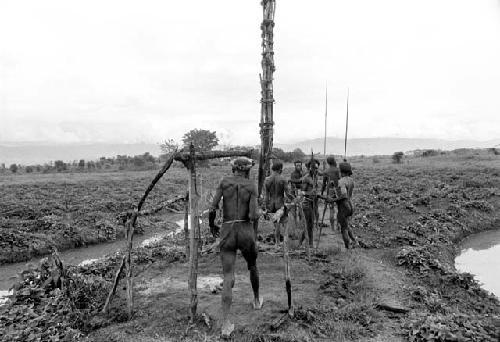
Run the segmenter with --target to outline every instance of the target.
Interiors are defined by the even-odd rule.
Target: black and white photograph
[[[500,0],[314,0],[135,1],[131,0],[0,0],[0,342],[355,342],[500,342]]]

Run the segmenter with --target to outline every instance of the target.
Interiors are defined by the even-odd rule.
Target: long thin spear
[[[324,156],[326,162],[326,152],[327,134],[327,124],[328,106],[328,91],[327,84],[326,84],[325,103],[325,111],[324,130]],[[322,165],[325,167],[325,164]]]
[[[327,85],[326,83],[325,104],[325,115],[324,136],[324,156],[323,167],[323,171],[325,171],[326,167],[326,152],[327,130],[327,125],[328,103],[328,90]],[[321,235],[324,222],[324,219],[328,205],[325,201],[321,222],[319,225],[319,231],[317,243],[316,248],[316,252],[318,249]],[[328,191],[328,186],[327,188],[327,193]],[[325,175],[322,176],[325,177]]]
[[[346,159],[347,143],[348,129],[349,111],[349,87],[348,89],[347,95],[347,99],[346,124],[345,133],[344,150],[344,159]]]

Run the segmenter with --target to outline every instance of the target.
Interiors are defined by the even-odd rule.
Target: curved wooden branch
[[[184,203],[186,199],[185,196],[180,196],[164,201],[152,208],[145,210],[140,211],[138,214],[139,217],[152,215],[157,213],[165,209],[175,211],[172,207],[173,205],[178,204]],[[127,222],[134,213],[134,211],[126,211],[128,212],[123,212],[118,215],[117,214],[117,218],[123,222]]]
[[[116,291],[117,286],[120,279],[120,276],[124,269],[126,270],[127,294],[127,303],[129,318],[131,317],[133,308],[133,299],[132,286],[133,288],[131,273],[132,275],[131,255],[133,244],[133,236],[137,219],[141,209],[149,194],[157,183],[170,167],[172,164],[174,159],[175,153],[172,153],[152,181],[141,198],[130,219],[127,224],[127,237],[126,252],[115,276],[112,288],[107,297],[103,312],[108,313],[110,303]]]
[[[195,160],[203,160],[232,157],[243,156],[250,158],[253,154],[253,150],[246,151],[215,151],[199,152],[195,153]],[[189,163],[191,160],[191,156],[189,152],[177,152],[174,156],[174,160],[181,162],[189,169]]]

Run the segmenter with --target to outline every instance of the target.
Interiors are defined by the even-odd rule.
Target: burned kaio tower
[[[274,102],[273,93],[273,74],[275,70],[274,59],[273,40],[274,17],[276,4],[275,0],[262,0],[263,12],[263,21],[261,25],[262,35],[262,74],[260,74],[261,94],[261,119],[260,124],[261,146],[261,150],[258,175],[258,195],[261,195],[265,177],[270,174],[270,161],[273,145],[273,106]]]

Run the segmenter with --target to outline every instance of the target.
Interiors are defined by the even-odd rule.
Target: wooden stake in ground
[[[189,228],[189,189],[185,196],[184,211],[184,219],[183,223],[184,227],[185,249],[185,254],[187,258],[190,254],[190,249]]]
[[[191,229],[190,232],[190,247],[189,270],[189,280],[188,285],[191,297],[190,300],[190,321],[194,322],[196,315],[198,301],[197,286],[198,265],[199,245],[200,226],[199,221],[198,202],[199,194],[197,193],[196,176],[196,167],[194,145],[190,144],[190,156],[189,171],[190,175],[189,180],[189,205]]]

